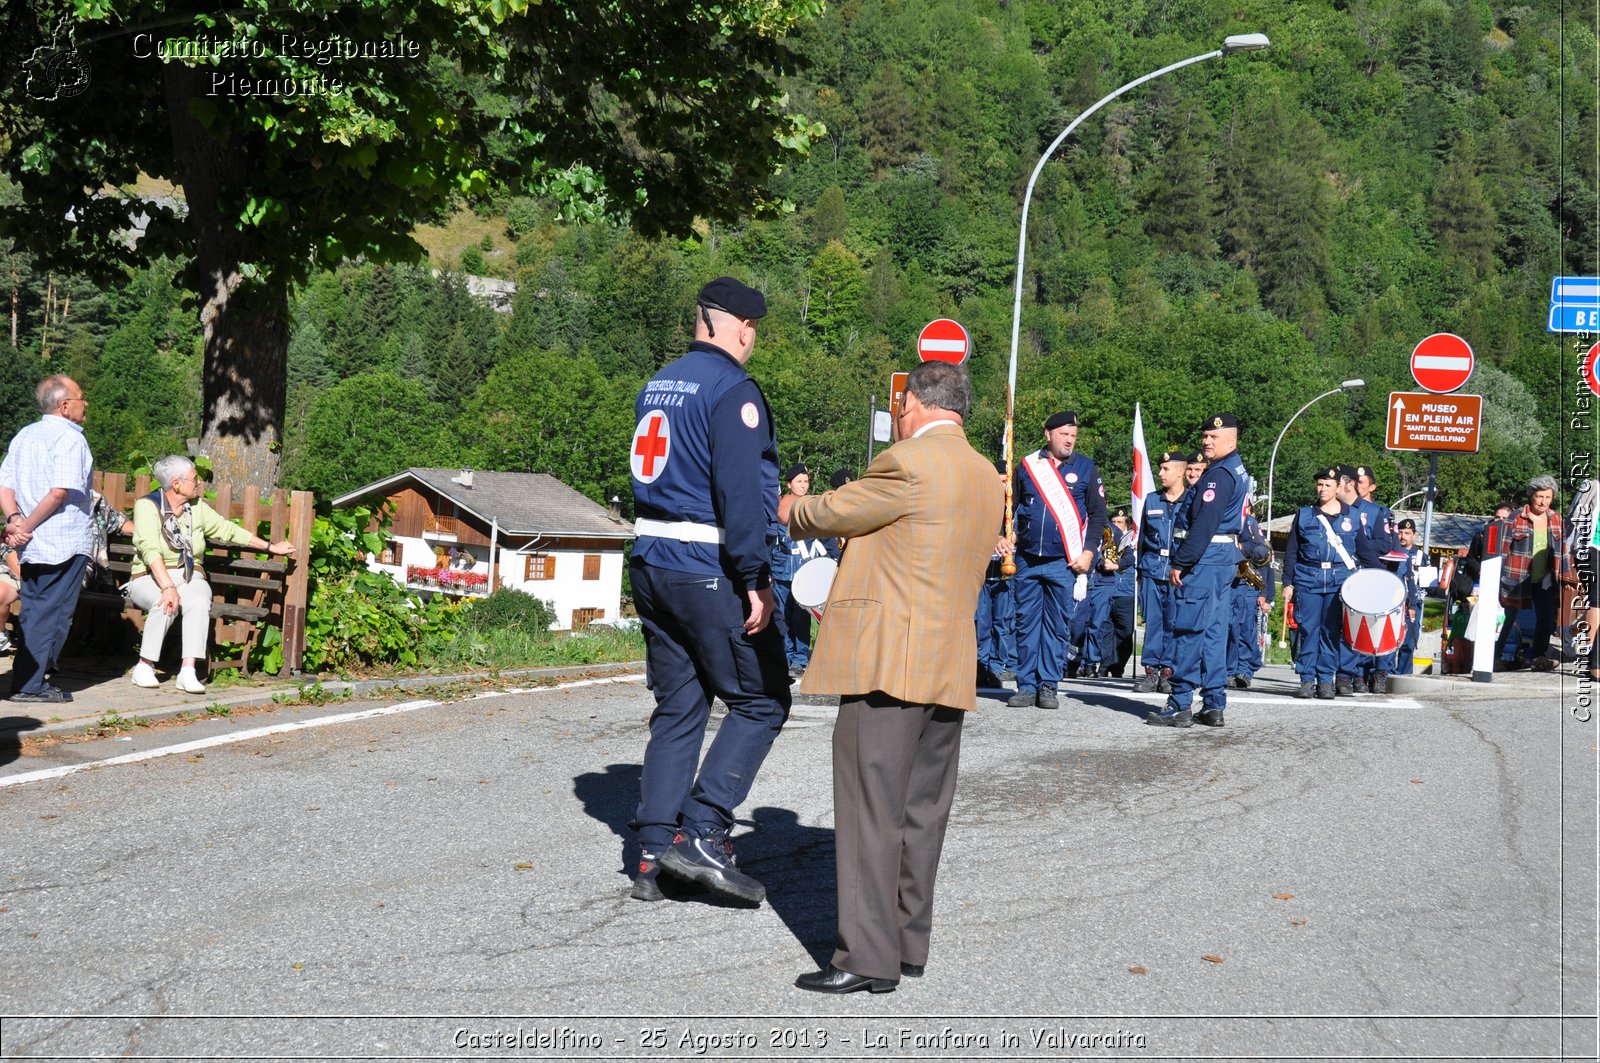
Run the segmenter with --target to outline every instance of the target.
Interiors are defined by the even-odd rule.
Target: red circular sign
[[[1417,344],[1411,356],[1410,367],[1417,384],[1425,390],[1440,394],[1452,392],[1464,385],[1473,372],[1475,358],[1470,345],[1459,336],[1449,333],[1438,333],[1429,336]]]
[[[1589,390],[1596,395],[1600,397],[1600,377],[1597,377],[1596,364],[1600,356],[1600,343],[1596,343],[1584,355],[1581,366],[1582,377]]]
[[[940,318],[929,322],[920,332],[917,345],[920,361],[942,361],[957,365],[964,364],[971,352],[971,341],[967,330],[959,323],[951,319]]]

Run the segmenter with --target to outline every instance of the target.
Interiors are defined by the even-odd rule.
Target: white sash
[[[1330,545],[1348,570],[1354,570],[1356,565],[1341,540],[1334,531],[1326,515],[1318,511],[1317,518],[1321,523],[1328,537]]]
[[[1060,529],[1066,550],[1066,559],[1070,564],[1084,549],[1085,519],[1071,495],[1063,483],[1055,467],[1046,459],[1035,453],[1024,458],[1022,463],[1046,507],[1050,510]]]

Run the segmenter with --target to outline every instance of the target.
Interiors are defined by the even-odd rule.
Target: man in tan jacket
[[[968,445],[962,425],[972,394],[964,370],[933,361],[911,371],[896,427],[898,442],[876,458],[861,480],[822,495],[797,499],[788,517],[791,537],[846,537],[851,541],[830,594],[803,692],[842,695],[833,741],[838,911],[837,949],[828,967],[799,977],[797,987],[825,993],[892,992],[901,976],[920,977],[927,959],[936,871],[955,788],[962,718],[976,706],[973,615],[995,540],[995,514],[1003,506],[1003,492],[989,461]]]

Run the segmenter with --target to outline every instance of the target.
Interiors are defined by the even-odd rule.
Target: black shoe
[[[1156,689],[1158,693],[1167,694],[1172,693],[1171,681],[1172,669],[1164,668]]]
[[[1345,677],[1337,677],[1333,686],[1334,694],[1338,696],[1349,696],[1354,694],[1354,689],[1352,680]]]
[[[1379,672],[1374,675],[1371,685],[1371,693],[1385,695],[1389,694],[1389,674],[1385,672]]]
[[[1299,687],[1294,697],[1301,699],[1310,699],[1316,696],[1316,684],[1311,681],[1304,681],[1299,684]]]
[[[1536,656],[1529,663],[1532,670],[1542,672],[1549,672],[1555,670],[1557,666],[1557,662],[1553,659],[1547,656]]]
[[[841,994],[864,990],[874,993],[889,993],[895,990],[898,980],[867,978],[836,969],[831,963],[821,970],[801,975],[795,981],[795,987],[815,992],[831,994]]]
[[[29,692],[17,691],[12,693],[8,701],[20,703],[53,704],[69,703],[73,701],[73,697],[70,693],[50,685],[45,685],[39,692]]]
[[[1249,689],[1251,682],[1251,677],[1247,675],[1241,674],[1232,677],[1230,681],[1233,687],[1240,690]]]
[[[1017,678],[1013,669],[1005,669],[1000,674],[1000,678],[1002,682],[1007,681],[1013,681]]]
[[[659,855],[660,868],[677,877],[701,884],[716,893],[736,899],[759,904],[765,898],[765,890],[761,883],[736,869],[732,843],[723,832],[714,832],[703,838],[682,837]]]
[[[1316,685],[1316,698],[1330,701],[1336,697],[1336,688],[1335,684],[1323,682],[1319,681]]]
[[[1051,710],[1059,709],[1058,697],[1055,691],[1042,689],[1037,692],[1036,704],[1040,709]]]
[[[637,872],[633,880],[630,896],[634,899],[650,902],[664,900],[665,896],[658,881],[659,873],[659,865],[657,855],[641,851]]]
[[[902,977],[917,978],[923,977],[925,972],[925,964],[912,964],[903,962],[899,965]]]
[[[1363,695],[1369,693],[1369,688],[1366,680],[1356,676],[1350,683],[1351,689],[1350,693]]]
[[[1143,693],[1155,692],[1159,684],[1161,678],[1156,669],[1152,668],[1147,668],[1142,676],[1137,679],[1132,688],[1134,692]]]
[[[980,689],[993,689],[1002,687],[1001,681],[993,671],[987,668],[980,666],[977,673],[976,686]]]
[[[800,665],[790,665],[788,669],[789,678],[797,680],[802,678],[805,670],[804,666]]]
[[[1194,722],[1207,727],[1224,727],[1224,709],[1205,709],[1194,715]]]
[[[1008,707],[1022,708],[1035,706],[1036,701],[1036,692],[1030,688],[1021,688],[1007,702]]]
[[[1183,728],[1193,727],[1194,718],[1190,709],[1181,709],[1170,713],[1166,712],[1151,713],[1145,720],[1146,724],[1152,726]]]

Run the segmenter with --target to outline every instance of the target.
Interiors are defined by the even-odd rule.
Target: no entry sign
[[[968,332],[960,323],[950,319],[940,318],[929,322],[920,332],[917,345],[920,361],[942,361],[957,365],[964,364],[971,352],[971,341]]]
[[[1466,383],[1474,368],[1474,354],[1469,344],[1459,336],[1449,333],[1436,333],[1417,343],[1411,357],[1411,370],[1418,385],[1427,391],[1442,395],[1454,391]]]
[[[1588,349],[1582,360],[1581,369],[1583,380],[1590,391],[1600,397],[1600,375],[1597,375],[1597,359],[1600,359],[1600,343],[1596,343]]]

